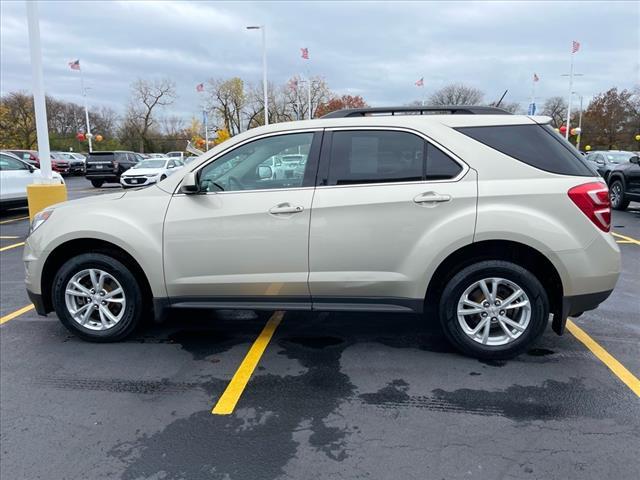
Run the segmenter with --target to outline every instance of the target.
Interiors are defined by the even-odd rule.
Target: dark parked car
[[[617,210],[622,210],[626,209],[631,201],[636,201],[640,202],[640,156],[632,156],[628,162],[622,163],[616,166],[610,173],[608,181],[610,193],[611,207]]]
[[[74,174],[78,174],[83,175],[85,172],[85,161],[81,159],[77,158],[71,153],[67,152],[53,151],[55,152],[51,152],[52,162],[64,162],[69,166],[64,173]]]
[[[15,155],[20,159],[28,163],[37,168],[41,167],[39,166],[39,158],[37,150],[2,150],[11,153]]]
[[[611,171],[619,164],[628,162],[630,158],[634,156],[634,152],[614,150],[607,151],[594,151],[587,154],[586,159],[598,172],[607,181]]]
[[[99,151],[90,153],[86,161],[86,178],[91,181],[92,185],[97,188],[101,187],[105,183],[120,183],[120,177],[123,172],[136,165],[142,158],[140,155],[129,151]]]

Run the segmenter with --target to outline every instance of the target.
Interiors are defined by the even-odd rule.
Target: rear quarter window
[[[457,128],[456,130],[484,144],[513,158],[536,168],[552,173],[575,176],[595,176],[594,171],[588,167],[577,151],[561,137],[548,125],[536,125],[518,125],[465,127]]]

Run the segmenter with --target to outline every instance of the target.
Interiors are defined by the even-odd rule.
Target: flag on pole
[[[421,78],[415,82],[415,85],[418,87],[423,87],[424,85],[424,79],[423,77]]]
[[[196,91],[199,92],[204,92],[204,85],[205,84],[201,83],[196,86]]]
[[[580,47],[580,43],[579,42],[574,40],[572,43],[572,49],[571,53],[573,54],[579,51]]]
[[[308,48],[300,48],[301,52],[301,58],[307,60],[309,59],[309,55]]]
[[[69,67],[73,70],[80,70],[80,62],[78,58],[77,60],[69,62],[68,63]]]
[[[538,82],[539,80],[539,78],[537,74],[535,72],[533,75],[533,82]]]

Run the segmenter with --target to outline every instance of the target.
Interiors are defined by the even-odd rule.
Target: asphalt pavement
[[[418,315],[284,312],[265,337],[265,324],[275,321],[272,312],[230,311],[217,312],[179,311],[165,324],[145,327],[126,342],[101,345],[82,342],[65,330],[53,314],[40,318],[31,309],[5,320],[29,305],[23,284],[22,243],[29,227],[23,210],[0,217],[0,377],[0,477],[4,479],[326,479],[637,479],[640,471],[640,398],[622,379],[615,363],[596,357],[593,346],[568,332],[560,338],[549,329],[531,351],[508,362],[482,362],[459,355],[447,344],[436,322]],[[640,376],[640,205],[635,202],[627,212],[614,212],[613,228],[623,254],[623,273],[613,295],[599,307],[572,322],[635,378]],[[256,366],[228,415],[212,414],[253,361]],[[117,186],[95,189],[82,177],[68,179],[70,199],[115,190]]]

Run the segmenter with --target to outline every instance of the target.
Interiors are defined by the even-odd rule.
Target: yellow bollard
[[[67,192],[65,184],[31,184],[26,186],[30,221],[32,221],[35,215],[47,207],[54,204],[66,201],[67,199]]]

